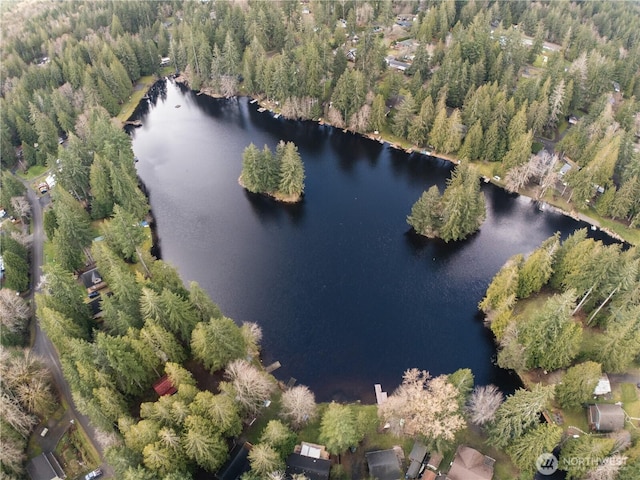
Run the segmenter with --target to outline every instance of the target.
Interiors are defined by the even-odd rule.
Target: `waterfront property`
[[[288,479],[296,475],[303,475],[310,480],[328,480],[331,466],[331,462],[329,459],[329,454],[324,446],[304,442],[296,446],[294,452],[287,457],[286,462],[286,474]]]
[[[384,450],[369,452],[365,454],[369,469],[369,476],[378,480],[397,480],[403,477],[400,467],[400,462],[396,450],[392,449]]]
[[[491,480],[493,477],[494,466],[495,460],[470,447],[461,445],[457,448],[456,453],[447,477],[451,480]]]
[[[411,462],[406,474],[405,478],[412,479],[417,478],[423,466],[423,464],[427,455],[427,450],[426,446],[419,442],[415,442],[411,452],[409,458]]]

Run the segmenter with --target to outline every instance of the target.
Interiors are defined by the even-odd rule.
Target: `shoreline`
[[[254,193],[258,195],[262,195],[272,199],[278,202],[289,204],[293,204],[301,202],[303,198],[302,194],[295,196],[291,195],[287,196],[282,194],[278,192],[273,193],[263,192],[251,192],[247,189],[242,180],[242,173],[238,178],[238,184],[249,193]]]
[[[460,164],[461,160],[454,156],[425,149],[421,149],[414,145],[406,148],[385,137],[382,133],[376,132],[363,133],[346,128],[339,128],[326,121],[322,116],[318,119],[289,119],[296,121],[311,121],[320,125],[327,126],[364,137],[382,144],[386,144],[391,148],[403,151],[409,154],[415,153],[428,156],[449,162],[455,165]],[[597,220],[575,210],[568,211],[548,200],[537,200],[525,192],[517,191],[517,194],[545,204],[544,208],[590,225],[592,230],[600,230],[615,240],[631,245],[634,243],[610,229],[602,226]],[[245,97],[250,99],[249,103],[258,105],[261,113],[269,112],[277,119],[283,115],[276,111],[272,102],[265,101],[264,99],[246,94],[239,94],[235,97]],[[196,95],[205,95],[213,99],[231,98],[203,89],[196,92]],[[503,185],[494,179],[481,174],[479,175],[485,183],[490,183],[506,191]],[[182,74],[173,79],[189,88],[188,79]],[[290,203],[297,203],[275,197],[269,194],[264,194],[279,201]],[[478,162],[469,162],[474,166]]]

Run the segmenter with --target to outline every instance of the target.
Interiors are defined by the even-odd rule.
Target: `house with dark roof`
[[[34,458],[29,461],[26,468],[31,480],[61,480],[66,477],[62,469],[52,453],[42,453],[42,454]]]
[[[387,450],[383,450],[364,453],[368,464],[370,477],[377,480],[398,480],[403,478],[400,466],[400,461],[395,450],[391,449]]]
[[[597,404],[595,405],[590,405],[588,409],[588,421],[590,429],[602,432],[611,432],[623,429],[625,422],[625,413],[621,407],[621,406],[613,404]]]
[[[331,466],[331,461],[327,459],[317,458],[296,453],[292,453],[287,457],[285,473],[287,478],[291,478],[295,475],[303,475],[310,480],[328,480]]]
[[[248,442],[244,442],[243,444],[236,444],[231,451],[228,459],[216,473],[215,476],[216,480],[239,480],[245,472],[250,471],[250,464],[248,460],[248,455],[253,445]]]
[[[412,479],[417,478],[420,472],[420,470],[427,455],[427,450],[426,446],[419,442],[415,442],[411,452],[409,458],[411,462],[406,474],[404,478]]]
[[[80,277],[83,284],[89,293],[99,290],[106,287],[106,283],[103,281],[102,277],[98,271],[96,267],[83,273]]]
[[[166,374],[153,384],[154,389],[159,396],[172,395],[178,391]]]
[[[460,445],[457,449],[447,477],[451,480],[491,480],[493,476],[495,460],[470,447]]]

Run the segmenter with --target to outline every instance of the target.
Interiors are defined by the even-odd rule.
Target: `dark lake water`
[[[247,99],[217,100],[192,94],[169,82],[156,86],[160,96],[140,105],[137,114],[144,124],[132,133],[139,175],[147,187],[156,222],[162,258],[177,267],[185,282],[196,280],[221,307],[225,314],[237,321],[253,321],[263,326],[263,364],[279,360],[283,366],[274,373],[285,382],[291,377],[311,387],[319,400],[374,400],[374,382],[390,392],[400,383],[403,371],[414,366],[436,375],[467,367],[473,370],[477,384],[496,383],[508,392],[517,382],[511,374],[494,366],[495,350],[490,333],[484,327],[477,306],[493,276],[511,254],[530,252],[557,230],[564,237],[583,224],[558,214],[540,211],[528,198],[508,194],[489,184],[482,184],[489,211],[480,232],[464,242],[452,243],[422,239],[411,233],[405,219],[418,196],[435,183],[443,189],[452,167],[450,163],[416,154],[409,155],[373,141],[326,126],[273,118],[269,112],[260,113]],[[306,169],[305,198],[299,205],[285,205],[245,192],[238,184],[243,150],[250,142],[273,149],[280,139],[297,143]]]

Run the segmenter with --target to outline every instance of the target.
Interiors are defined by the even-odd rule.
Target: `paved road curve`
[[[91,424],[88,418],[78,412],[72,398],[70,387],[63,375],[57,352],[48,338],[40,328],[39,322],[35,321],[34,340],[32,347],[33,352],[43,358],[52,374],[53,380],[61,397],[66,401],[71,410],[65,414],[64,418],[68,423],[72,420],[81,425],[95,448],[98,452],[103,463],[101,467],[106,477],[114,477],[113,469],[104,462],[104,450],[96,438],[96,430]],[[31,270],[32,288],[30,294],[31,304],[35,315],[36,306],[34,295],[39,289],[42,271],[44,234],[43,229],[43,205],[47,204],[50,196],[39,197],[31,187],[27,181],[21,180],[27,190],[27,197],[31,205],[32,227],[32,253]],[[45,439],[38,436],[37,439],[44,443],[48,443]],[[50,445],[44,444],[40,446],[46,449]]]

